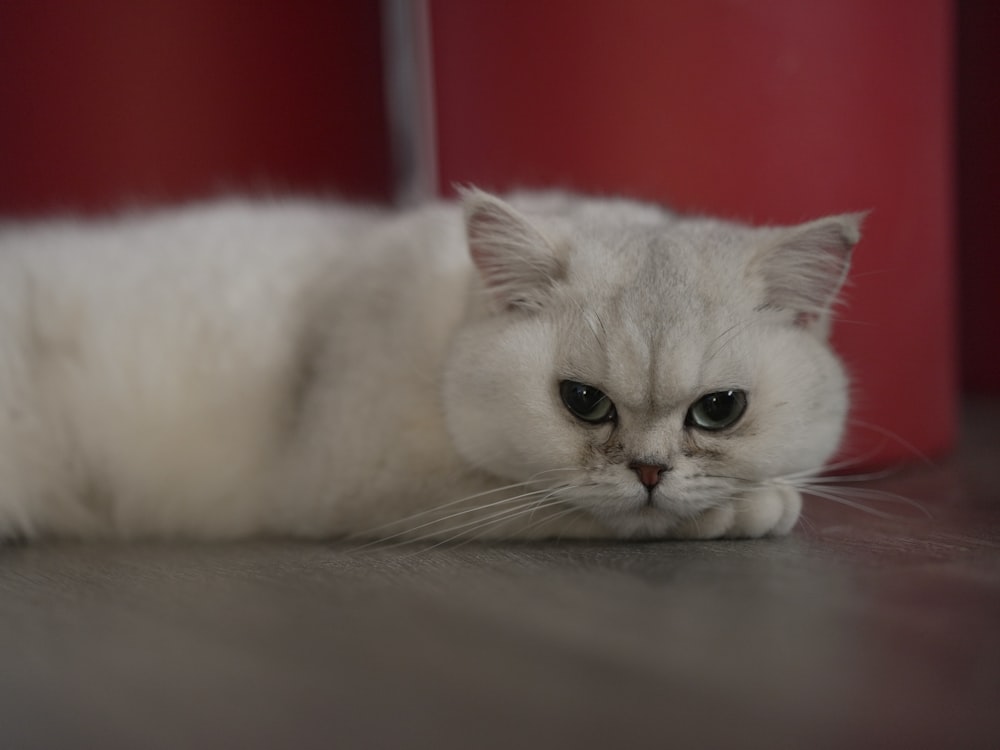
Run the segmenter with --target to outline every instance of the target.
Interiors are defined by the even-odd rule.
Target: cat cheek
[[[689,430],[684,445],[680,454],[687,460],[700,464],[709,463],[716,464],[724,461],[728,454],[724,445],[732,439],[730,434],[705,434],[696,430]]]
[[[578,437],[580,441],[577,453],[577,466],[591,474],[593,478],[600,478],[610,467],[623,462],[624,446],[619,442],[609,444],[607,437],[601,437],[613,428],[607,426],[596,428],[585,428]],[[577,431],[581,431],[578,426]]]

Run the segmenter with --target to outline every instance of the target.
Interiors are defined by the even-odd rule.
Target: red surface
[[[0,145],[0,214],[23,214],[65,209],[101,210],[132,202],[163,202],[231,189],[335,190],[368,197],[387,197],[391,190],[382,102],[378,4],[305,0],[262,3],[233,0],[32,0],[24,2],[0,2]]]
[[[1000,4],[981,2],[959,2],[958,91],[959,157],[960,172],[958,213],[960,219],[961,301],[963,383],[968,390],[995,393],[1000,392],[1000,44]]]
[[[951,445],[955,407],[950,159],[952,5],[942,0],[871,2],[867,0],[673,0],[661,3],[638,0],[506,0],[502,3],[431,0],[442,186],[469,181],[497,189],[519,184],[558,184],[655,198],[680,208],[760,221],[790,222],[844,210],[874,208],[856,261],[849,305],[835,338],[856,378],[856,419],[896,435],[926,453],[937,454]],[[33,0],[0,3],[0,214],[105,209],[128,203],[184,199],[228,189],[327,190],[379,199],[390,195],[390,170],[382,102],[378,3],[310,0],[250,4],[241,0]],[[963,214],[966,381],[996,388],[1000,382],[996,196],[996,13],[963,4],[963,39],[975,42],[971,59],[961,47],[963,82],[972,69],[974,87],[962,91]],[[902,445],[859,426],[852,431],[849,450],[888,462],[913,455]]]
[[[914,458],[913,449],[936,456],[952,445],[955,415],[951,145],[951,4],[941,1],[872,3],[868,0],[759,0],[677,0],[661,3],[621,0],[508,0],[503,3],[432,0],[441,186],[467,182],[500,189],[518,185],[555,184],[655,198],[679,208],[765,222],[794,222],[833,212],[873,208],[856,259],[847,309],[834,337],[854,377],[856,406],[846,451],[874,463]]]

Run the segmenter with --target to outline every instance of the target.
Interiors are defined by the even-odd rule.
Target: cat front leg
[[[721,507],[713,508],[694,518],[686,520],[673,530],[672,536],[684,539],[748,538],[786,535],[794,527],[801,511],[802,502],[799,492],[791,486],[777,484],[754,490]]]

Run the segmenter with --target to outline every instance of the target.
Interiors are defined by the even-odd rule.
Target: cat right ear
[[[782,230],[777,242],[768,244],[756,258],[756,267],[763,275],[766,286],[766,304],[770,307],[786,310],[793,314],[795,324],[824,337],[829,334],[831,311],[847,275],[853,248],[860,238],[860,227],[868,212],[863,212],[829,217]]]
[[[475,188],[460,188],[459,192],[464,204],[466,233],[470,255],[485,285],[500,308],[506,310],[517,309],[536,310],[544,306],[555,282],[564,275],[564,268],[552,243],[525,217],[504,201],[490,194]]]

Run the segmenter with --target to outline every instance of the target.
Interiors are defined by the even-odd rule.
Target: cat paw
[[[674,529],[671,535],[677,538],[688,539],[744,538],[757,538],[765,536],[784,536],[793,528],[801,511],[801,496],[794,488],[787,486],[772,486],[751,492],[724,506],[711,509],[696,517],[686,520]]]

